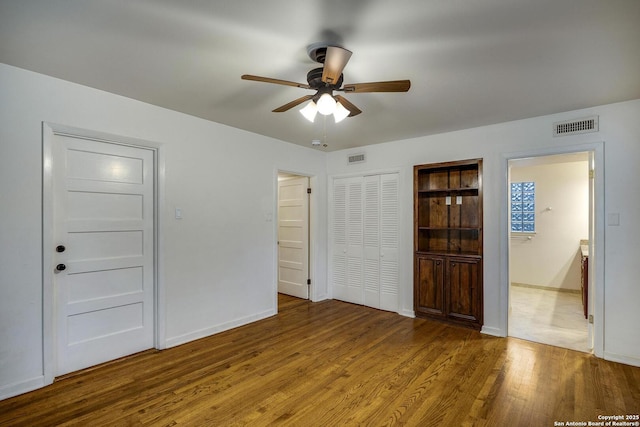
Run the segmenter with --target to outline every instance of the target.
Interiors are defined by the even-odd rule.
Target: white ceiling
[[[297,0],[250,1],[246,0],[0,0],[0,62],[78,83],[275,138],[310,147],[312,139],[326,139],[328,151],[438,133],[640,98],[640,0]],[[310,124],[294,109],[278,114],[270,110],[311,92],[300,88],[240,80],[241,74],[251,74],[306,83],[306,72],[319,65],[307,58],[306,46],[321,41],[340,45],[354,52],[344,71],[345,84],[410,78],[412,86],[408,93],[358,93],[345,96],[364,112],[337,125],[330,119]]]

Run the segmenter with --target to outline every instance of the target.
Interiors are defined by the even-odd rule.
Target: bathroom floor
[[[584,317],[581,298],[580,294],[514,285],[510,286],[509,336],[584,352],[590,352],[590,346],[588,340],[588,322]]]

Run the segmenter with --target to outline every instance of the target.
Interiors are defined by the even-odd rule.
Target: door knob
[[[62,271],[66,269],[66,265],[62,264],[58,264],[56,267],[57,272],[58,271]]]
[[[58,245],[55,250],[56,250],[56,252],[60,253],[65,251],[66,249],[64,245]]]

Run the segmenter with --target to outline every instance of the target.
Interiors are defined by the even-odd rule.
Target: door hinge
[[[311,188],[307,188],[307,194],[311,194]]]
[[[593,324],[594,322],[594,317],[592,314],[588,316],[588,320],[590,324]]]
[[[595,175],[595,171],[594,169],[590,169],[589,172],[589,178],[592,179],[593,179]]]
[[[311,283],[311,279],[307,279],[307,285],[310,285]]]

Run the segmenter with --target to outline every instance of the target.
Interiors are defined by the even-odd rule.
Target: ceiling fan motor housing
[[[313,69],[307,73],[307,81],[310,87],[317,90],[327,87],[333,90],[339,89],[343,82],[343,74],[341,74],[339,80],[334,84],[329,84],[322,81],[323,69],[322,67]]]

